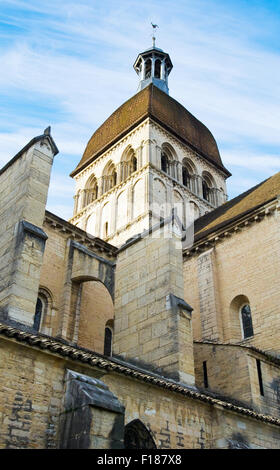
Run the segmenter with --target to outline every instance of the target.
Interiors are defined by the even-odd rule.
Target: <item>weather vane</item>
[[[153,24],[151,21],[151,23],[153,30],[153,34],[152,38],[153,42],[153,47],[155,47],[155,39],[156,41],[155,32],[156,28],[160,28],[159,27],[157,24]]]

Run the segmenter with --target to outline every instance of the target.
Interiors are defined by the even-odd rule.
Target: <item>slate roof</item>
[[[216,142],[213,136],[206,126],[197,119],[179,103],[167,94],[152,84],[150,84],[123,104],[99,127],[90,139],[87,145],[81,160],[77,167],[71,174],[71,177],[75,175],[98,157],[102,153],[128,132],[138,125],[148,117],[156,121],[183,142],[187,144],[202,156],[224,172],[229,177],[230,173],[223,165]]]

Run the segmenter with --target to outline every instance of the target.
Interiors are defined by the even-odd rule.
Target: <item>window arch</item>
[[[104,355],[108,356],[112,356],[112,352],[113,336],[113,320],[108,320],[105,326],[104,339]]]
[[[229,326],[226,332],[226,341],[241,341],[252,336],[253,336],[253,326],[250,303],[248,297],[244,295],[238,295],[230,302],[229,315]]]
[[[97,180],[95,176],[96,175],[91,175],[91,176],[88,180],[86,186],[86,191],[85,206],[97,199],[98,195],[98,187]]]
[[[124,152],[121,159],[121,181],[123,181],[130,176],[133,172],[137,171],[137,164],[138,164],[136,156],[135,151],[131,146],[128,146],[128,147]]]
[[[103,189],[102,193],[104,193],[108,191],[114,187],[117,183],[117,173],[116,168],[113,162],[109,161],[105,167],[103,171],[102,179],[103,181]]]
[[[34,318],[33,327],[36,331],[39,331],[41,326],[42,319],[44,308],[44,303],[42,299],[43,298],[38,297],[37,300],[36,305]]]
[[[145,79],[147,79],[151,77],[151,70],[152,62],[150,58],[145,61]]]
[[[195,165],[189,159],[185,158],[184,158],[182,162],[182,182],[184,186],[188,188],[192,191],[195,192],[195,187],[193,179],[194,176],[197,172]]]
[[[41,331],[47,314],[52,311],[52,299],[51,295],[48,291],[48,290],[44,288],[40,288],[39,291],[36,304],[33,322],[33,328],[37,331]]]
[[[143,423],[143,422],[138,419],[135,419],[129,423],[125,426],[124,437],[124,449],[156,449],[156,445],[152,436],[150,432]]]
[[[160,59],[156,59],[155,64],[155,78],[159,78],[160,80],[161,74],[161,61]]]
[[[176,153],[172,146],[168,143],[167,142],[162,145],[161,154],[161,170],[171,176],[175,178],[177,178],[177,171],[175,168],[175,166],[178,160],[177,157]]]
[[[251,309],[249,303],[245,303],[240,309],[240,322],[241,320],[242,333],[243,339],[246,339],[253,336],[254,335],[253,328],[251,312]]]
[[[202,195],[205,200],[215,205],[215,197],[213,193],[213,189],[216,187],[215,182],[212,176],[207,172],[203,172],[202,175]]]
[[[161,170],[166,173],[170,172],[169,171],[169,161],[167,156],[166,153],[162,152],[161,155]]]

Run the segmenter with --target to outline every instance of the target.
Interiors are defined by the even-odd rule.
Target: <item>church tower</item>
[[[148,228],[161,219],[169,216],[174,207],[184,226],[188,226],[197,218],[212,210],[226,201],[226,178],[231,175],[223,165],[215,139],[208,129],[178,102],[169,96],[168,78],[173,66],[168,54],[155,46],[154,40],[153,46],[139,54],[134,64],[134,68],[139,78],[138,92],[116,110],[94,133],[88,143],[80,162],[71,175],[76,181],[74,212],[70,222],[91,234],[118,246],[122,245],[126,240]]]

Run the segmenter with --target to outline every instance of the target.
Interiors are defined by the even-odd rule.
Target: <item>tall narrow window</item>
[[[109,356],[113,355],[112,354],[112,332],[111,328],[107,327],[105,329],[104,346],[104,355]]]
[[[105,222],[104,227],[104,238],[107,238],[108,236],[108,222]]]
[[[207,361],[203,361],[203,371],[204,387],[207,388],[208,388],[208,381],[207,366]]]
[[[37,300],[35,312],[34,319],[33,328],[37,331],[39,331],[41,322],[42,315],[43,309],[43,303],[39,297],[38,296]]]
[[[168,160],[167,156],[163,153],[161,155],[161,166],[162,172],[163,170],[166,174],[168,171]]]
[[[249,304],[245,304],[241,309],[241,321],[243,334],[243,338],[245,339],[250,337],[254,335],[253,331],[253,327],[251,313],[250,305]]]
[[[158,58],[155,62],[155,78],[160,78],[161,68],[161,60],[159,59]]]
[[[203,180],[202,183],[203,194],[203,198],[209,202],[210,198],[209,195],[210,197],[210,188],[208,186],[207,182]]]
[[[262,376],[261,365],[261,361],[258,359],[256,359],[258,375],[259,385],[260,393],[263,397],[264,396],[264,392]]]
[[[182,176],[183,184],[185,187],[189,187],[190,185],[190,176],[187,168],[183,166],[182,171]]]
[[[132,172],[135,172],[137,169],[137,161],[136,157],[133,157],[131,162]]]

